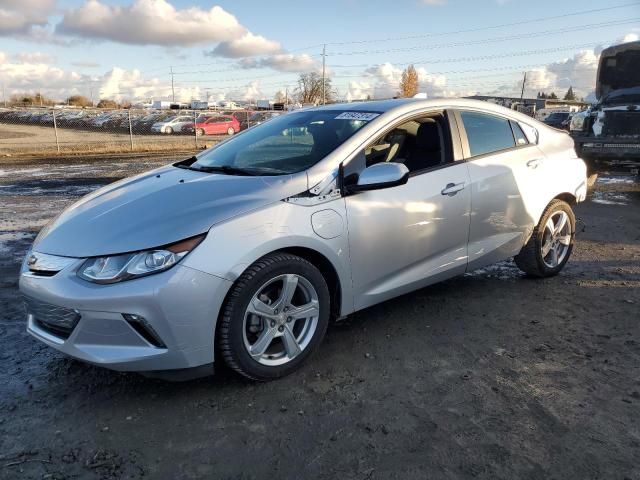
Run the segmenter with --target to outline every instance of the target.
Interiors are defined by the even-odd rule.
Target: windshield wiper
[[[173,164],[174,167],[186,169],[191,169],[191,165],[193,165],[199,159],[195,156],[193,156],[189,158],[178,162]]]
[[[257,173],[243,168],[226,165],[220,166],[205,166],[189,167],[193,170],[210,173],[222,173],[230,175],[253,176],[257,175]]]

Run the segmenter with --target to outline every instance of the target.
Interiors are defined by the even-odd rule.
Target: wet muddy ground
[[[299,478],[410,479],[640,479],[640,186],[631,176],[601,175],[592,198],[577,208],[580,229],[572,259],[559,277],[537,281],[522,276],[509,261],[407,295],[358,313],[331,328],[321,349],[302,370],[287,378],[267,384],[247,383],[219,367],[216,377],[184,383],[169,383],[108,371],[71,360],[27,336],[17,286],[18,265],[38,229],[77,197],[116,179],[168,162],[169,158],[136,156],[121,160],[115,157],[1,161],[0,171],[0,479],[214,478],[219,479]]]

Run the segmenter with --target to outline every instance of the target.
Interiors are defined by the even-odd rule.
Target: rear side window
[[[513,121],[510,121],[510,122],[513,132],[514,138],[515,136],[516,145],[520,146],[523,145],[527,145],[529,142],[522,129],[518,123]]]
[[[461,112],[461,116],[468,140],[471,156],[476,156],[511,148],[515,146],[514,136],[508,120],[495,116],[487,114],[474,112]]]

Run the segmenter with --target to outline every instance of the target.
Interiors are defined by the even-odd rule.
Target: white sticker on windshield
[[[341,120],[354,120],[369,121],[375,118],[381,114],[378,113],[350,111],[348,112],[343,112],[334,119]]]

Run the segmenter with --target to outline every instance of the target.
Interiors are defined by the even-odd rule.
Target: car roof
[[[301,110],[301,111],[318,110],[328,110],[373,112],[384,113],[393,112],[394,114],[399,115],[421,109],[456,108],[462,108],[477,109],[498,114],[505,115],[525,121],[531,121],[531,117],[524,114],[493,103],[479,100],[460,98],[442,98],[426,99],[402,98],[398,99],[381,100],[349,103],[340,103],[321,106]]]

